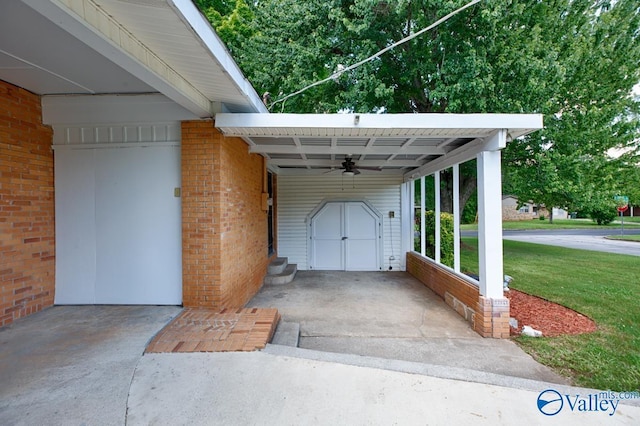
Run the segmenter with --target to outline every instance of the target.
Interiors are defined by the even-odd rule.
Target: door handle
[[[341,238],[343,239],[341,240],[346,240],[349,238],[345,236]]]

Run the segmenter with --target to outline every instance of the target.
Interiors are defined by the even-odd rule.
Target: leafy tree
[[[612,147],[638,149],[638,117],[640,101],[629,94],[640,79],[640,8],[636,0],[486,0],[464,11],[438,27],[329,82],[272,106],[274,112],[441,112],[460,113],[483,112],[538,112],[544,114],[545,130],[511,142],[504,151],[504,181],[510,194],[548,206],[587,210],[599,200],[609,199],[624,185],[611,174],[630,165],[608,159],[606,152]],[[362,60],[461,6],[466,0],[325,0],[264,0],[246,5],[245,1],[199,0],[214,9],[208,15],[257,90],[270,92],[276,100],[309,84],[331,76],[336,70]],[[441,190],[444,210],[451,211],[452,176],[445,171]],[[475,182],[473,166],[464,166],[461,194],[473,193]]]
[[[195,0],[196,5],[202,11],[213,26],[218,34],[224,41],[232,54],[237,54],[236,49],[240,49],[244,42],[254,36],[257,30],[253,10],[248,6],[244,0]]]

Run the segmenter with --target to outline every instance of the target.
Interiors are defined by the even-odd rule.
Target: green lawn
[[[640,242],[640,235],[612,235],[607,237],[607,238],[611,239],[629,241],[635,241]]]
[[[573,379],[576,385],[619,391],[640,391],[640,261],[639,257],[570,249],[504,240],[504,273],[515,277],[511,287],[564,305],[587,315],[596,321],[599,330],[589,334],[548,338],[533,338],[520,337],[515,340],[522,348],[540,362],[551,367],[559,373]],[[461,253],[462,270],[477,271],[477,239],[463,238],[463,249]]]
[[[542,221],[538,219],[533,220],[519,221],[507,221],[503,222],[503,230],[535,230],[544,229],[544,230],[555,229],[619,229],[621,225],[619,221],[615,221],[608,225],[598,225],[589,219],[573,219],[555,220],[552,224],[547,220]],[[640,225],[640,218],[631,218],[634,220],[630,222],[629,218],[625,218],[624,224],[635,229]],[[461,230],[477,230],[477,224],[465,224],[461,226]]]

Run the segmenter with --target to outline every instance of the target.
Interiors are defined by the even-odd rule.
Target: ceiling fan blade
[[[331,169],[323,173],[324,174],[328,174],[340,171],[343,169],[335,168],[331,168]]]
[[[383,170],[379,167],[368,167],[364,166],[362,167],[358,167],[359,169],[366,170],[376,171],[380,171]]]

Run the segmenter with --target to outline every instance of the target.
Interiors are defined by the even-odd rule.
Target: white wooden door
[[[363,202],[327,202],[311,219],[311,269],[324,270],[370,271],[380,270],[380,220],[376,213]]]

